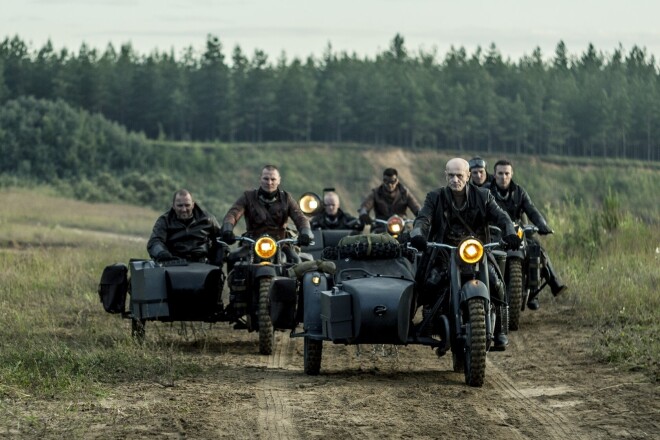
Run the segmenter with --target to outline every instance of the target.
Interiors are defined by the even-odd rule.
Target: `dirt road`
[[[210,371],[202,377],[175,379],[163,377],[123,384],[106,396],[92,396],[84,402],[43,401],[10,408],[17,420],[32,420],[30,425],[17,428],[15,424],[0,433],[0,437],[68,438],[313,439],[453,438],[476,439],[631,439],[660,438],[660,410],[659,387],[641,375],[617,371],[590,358],[588,345],[592,332],[575,324],[566,329],[570,311],[547,299],[541,311],[524,313],[521,330],[512,334],[508,351],[489,354],[486,383],[481,389],[465,386],[462,374],[451,372],[451,358],[438,358],[429,348],[377,346],[346,347],[325,343],[321,375],[313,378],[302,373],[302,339],[290,339],[287,333],[278,333],[273,356],[258,356],[256,334],[233,330],[225,323],[184,338],[170,327],[151,327],[151,331],[166,335],[162,341],[155,337],[155,344],[170,344]]]

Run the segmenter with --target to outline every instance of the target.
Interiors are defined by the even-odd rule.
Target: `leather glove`
[[[538,229],[538,233],[541,235],[545,235],[552,234],[555,232],[551,229],[550,229],[548,225],[542,224],[544,225],[539,226]]]
[[[517,249],[521,246],[522,242],[523,241],[519,238],[517,234],[511,234],[501,238],[504,243],[507,249],[509,249],[513,250]]]
[[[368,213],[362,213],[359,218],[360,222],[364,225],[370,225],[372,224],[372,220]]]
[[[235,234],[233,232],[233,225],[229,223],[225,223],[223,226],[223,229],[221,233],[221,240],[229,245],[230,245],[236,242]]]
[[[304,231],[300,231],[302,232],[299,234],[297,239],[298,245],[303,246],[309,246],[312,240],[309,233]]]
[[[427,239],[422,235],[417,235],[413,237],[412,237],[410,241],[411,246],[417,249],[418,251],[423,252],[427,249]]]
[[[170,251],[164,250],[158,253],[156,257],[156,260],[160,262],[165,261],[171,261],[176,260],[179,258],[174,256],[169,252]]]

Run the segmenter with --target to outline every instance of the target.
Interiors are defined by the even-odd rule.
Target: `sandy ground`
[[[437,438],[489,439],[633,439],[660,438],[660,410],[659,387],[641,375],[620,371],[594,361],[588,352],[592,330],[570,323],[570,310],[546,298],[540,311],[523,313],[520,331],[512,333],[508,350],[488,354],[486,381],[482,389],[465,386],[463,375],[452,371],[450,357],[438,358],[431,349],[419,346],[343,346],[325,342],[320,376],[307,376],[303,373],[302,340],[278,332],[273,356],[258,355],[256,334],[235,330],[223,323],[184,338],[168,326],[161,329],[172,333],[167,342],[215,372],[200,378],[138,380],[118,386],[109,395],[91,396],[83,401],[31,400],[3,401],[0,410],[0,438],[59,438],[288,439],[371,439],[396,438],[426,439]],[[148,333],[154,344],[162,343]],[[118,320],[118,325],[128,325],[127,321]]]

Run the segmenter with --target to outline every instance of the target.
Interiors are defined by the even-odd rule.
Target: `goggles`
[[[480,159],[472,159],[468,162],[469,164],[469,169],[471,170],[474,168],[486,168],[486,164],[485,160],[478,158]]]

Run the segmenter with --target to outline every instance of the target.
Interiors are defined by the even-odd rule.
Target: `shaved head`
[[[468,161],[461,158],[453,158],[448,161],[446,165],[445,172],[447,183],[451,190],[456,193],[463,192],[468,181],[469,175],[470,174]]]

